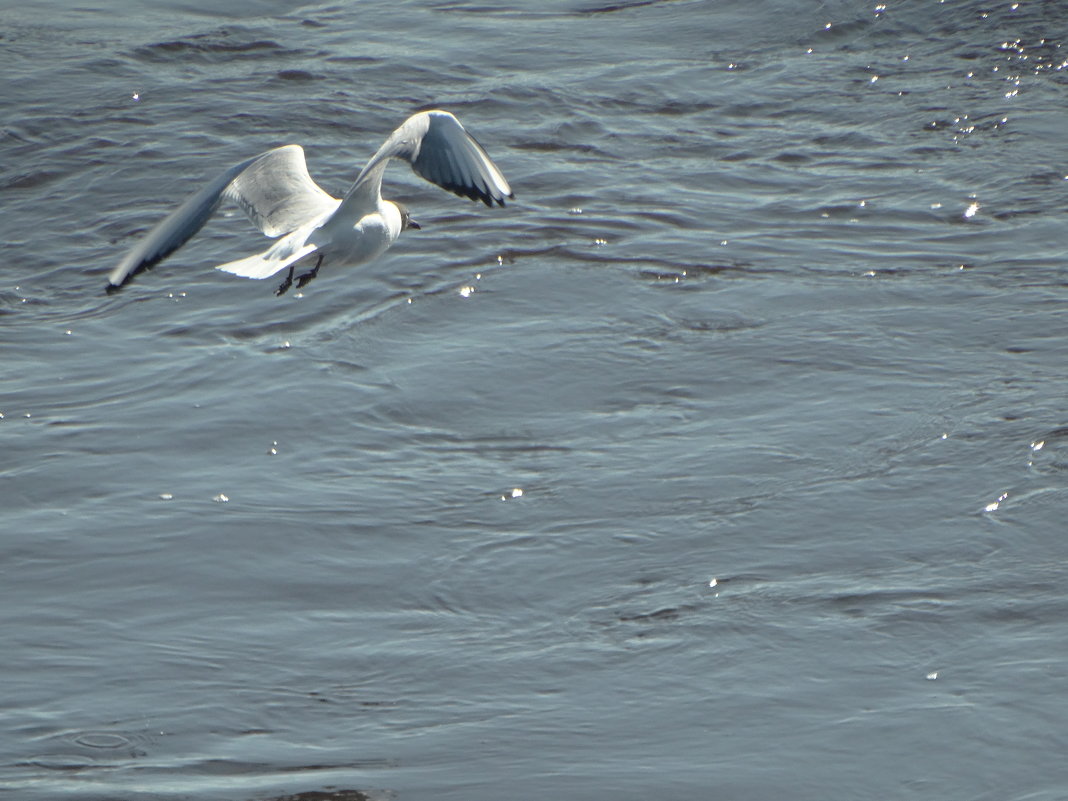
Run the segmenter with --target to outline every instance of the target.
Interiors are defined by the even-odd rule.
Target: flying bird
[[[381,185],[385,169],[391,158],[406,160],[417,175],[451,192],[490,205],[514,198],[510,185],[482,147],[451,113],[437,109],[415,113],[391,134],[365,166],[342,199],[334,198],[315,183],[308,173],[302,146],[292,144],[273,149],[235,165],[195,193],[153,228],[128,251],[109,274],[108,293],[117,290],[138,273],[165,259],[197,233],[224,200],[234,201],[266,236],[277,239],[265,252],[217,266],[218,270],[249,278],[264,279],[290,268],[275,293],[282,296],[294,282],[294,268],[302,260],[315,254],[315,266],[295,279],[299,288],[317,276],[322,263],[354,266],[372,261],[389,248],[406,228],[420,228],[402,204],[381,198]]]

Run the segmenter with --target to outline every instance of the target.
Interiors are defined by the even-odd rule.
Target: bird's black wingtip
[[[109,276],[105,290],[107,295],[111,295],[118,292],[132,282],[137,271],[132,271],[125,274],[120,277],[116,277],[115,275]]]
[[[505,199],[512,200],[516,199],[514,193],[510,193],[507,195],[499,196],[487,190],[473,186],[464,184],[443,184],[444,188],[460,197],[468,199],[475,202],[481,201],[485,206],[492,208],[495,202],[498,206],[505,207]]]
[[[506,205],[505,200],[515,200],[514,192],[507,195],[495,195],[483,192],[478,192],[471,195],[471,200],[481,200],[487,207],[492,208],[495,202],[498,207],[503,207]]]

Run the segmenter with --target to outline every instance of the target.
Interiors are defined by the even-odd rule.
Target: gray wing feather
[[[345,205],[369,211],[374,209],[378,201],[382,176],[386,165],[391,158],[398,158],[409,162],[416,174],[459,196],[481,201],[490,207],[494,202],[503,207],[505,199],[515,198],[509,184],[487,153],[451,113],[439,110],[416,113],[395,130],[363,169],[343,201]]]
[[[258,228],[269,237],[276,237],[294,230],[312,219],[334,210],[339,201],[321,189],[310,176],[307,170],[303,149],[298,145],[288,145],[267,152],[258,157],[232,181],[224,195],[238,204]]]
[[[126,253],[109,275],[108,292],[118,289],[134,275],[162,260],[186,243],[210,218],[221,202],[224,190],[239,173],[256,159],[251,159],[229,169],[189,198],[153,228]]]
[[[505,199],[514,197],[508,182],[481,145],[466,131],[454,116],[445,112],[427,112],[429,124],[415,155],[411,160],[414,171],[422,177],[460,196],[481,201],[489,207],[494,203],[503,206]]]
[[[293,144],[261,154],[232,167],[190,197],[153,228],[126,253],[109,275],[108,292],[116,290],[138,273],[161,261],[182,246],[200,230],[225,198],[234,200],[267,236],[276,236],[294,229],[315,216],[333,210],[339,202],[320,189],[307,173],[302,148]]]

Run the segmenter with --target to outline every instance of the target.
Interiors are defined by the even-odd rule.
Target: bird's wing
[[[153,228],[125,254],[109,275],[108,292],[116,290],[137,273],[154,265],[178,249],[200,230],[226,197],[236,201],[260,229],[269,236],[278,236],[321,214],[334,209],[339,202],[320,189],[308,176],[302,149],[295,144],[269,151],[235,165],[199,190]]]
[[[460,196],[481,201],[490,207],[494,202],[503,207],[505,199],[514,197],[508,182],[486,152],[451,113],[439,110],[416,113],[394,131],[363,169],[341,204],[366,212],[376,209],[384,169],[390,158],[399,158],[409,162],[416,174]]]
[[[340,202],[319,187],[310,176],[307,169],[303,149],[298,145],[288,145],[263,153],[235,177],[225,190],[225,197],[234,201],[243,209],[251,221],[267,236],[276,237],[292,231],[311,220],[333,211]]]

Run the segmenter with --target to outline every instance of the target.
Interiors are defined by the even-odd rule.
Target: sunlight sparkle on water
[[[1001,503],[1007,499],[1008,494],[1007,492],[1001,494],[995,501],[986,505],[983,510],[985,512],[992,512],[998,510]]]
[[[1034,463],[1035,455],[1041,450],[1042,450],[1045,444],[1044,439],[1039,441],[1030,442],[1030,457],[1027,461],[1028,468],[1034,467]]]

